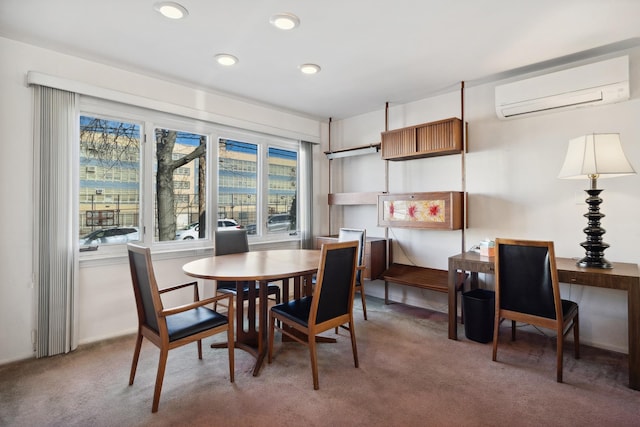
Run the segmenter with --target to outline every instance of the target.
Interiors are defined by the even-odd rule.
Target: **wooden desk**
[[[214,280],[235,281],[237,293],[241,298],[243,294],[243,281],[257,281],[259,285],[259,292],[257,296],[255,286],[249,286],[247,307],[245,313],[244,304],[240,301],[236,306],[236,346],[248,352],[256,357],[253,375],[257,376],[267,351],[267,286],[269,282],[283,281],[283,301],[288,301],[290,281],[293,280],[294,288],[294,298],[299,298],[304,295],[311,295],[311,278],[317,271],[320,258],[320,250],[267,250],[208,257],[185,264],[182,269],[187,275],[198,278]],[[256,296],[259,300],[259,316],[256,320]],[[247,329],[244,328],[245,318],[248,319]]]
[[[627,291],[628,303],[629,386],[631,389],[640,390],[640,274],[637,264],[627,263],[613,263],[613,269],[584,268],[576,266],[576,259],[556,257],[559,281],[565,283],[604,288],[623,290]],[[448,258],[448,284],[449,288],[448,311],[449,339],[457,339],[457,300],[455,296],[456,274],[459,270],[471,272],[472,288],[477,286],[478,273],[484,273],[493,274],[495,270],[493,257],[487,257],[471,252],[466,252]]]

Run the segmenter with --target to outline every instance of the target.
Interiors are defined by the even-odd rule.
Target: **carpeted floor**
[[[0,366],[0,426],[179,426],[183,425],[234,426],[615,426],[638,426],[640,422],[640,392],[627,388],[627,356],[583,346],[580,360],[574,360],[572,344],[565,346],[564,384],[555,382],[555,341],[540,334],[521,332],[518,341],[510,343],[508,327],[502,331],[497,363],[491,361],[491,344],[480,344],[465,338],[463,325],[459,326],[460,341],[447,340],[447,315],[396,304],[385,306],[379,299],[367,298],[369,321],[364,321],[360,309],[355,313],[360,368],[354,369],[348,334],[342,330],[336,344],[323,344],[318,347],[320,390],[313,391],[307,348],[296,343],[278,343],[273,363],[264,366],[258,377],[251,376],[253,358],[241,350],[236,350],[236,382],[229,383],[226,350],[205,348],[203,360],[198,360],[195,345],[171,350],[158,413],[151,414],[151,403],[159,350],[147,343],[143,347],[134,386],[127,384],[135,337],[129,336],[85,346],[70,354]]]

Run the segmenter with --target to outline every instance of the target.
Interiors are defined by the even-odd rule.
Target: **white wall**
[[[130,72],[0,37],[0,126],[2,130],[0,168],[2,208],[0,212],[0,315],[0,364],[33,356],[32,332],[35,328],[36,292],[32,284],[33,162],[33,93],[26,83],[27,72],[34,71],[97,87],[120,92],[182,112],[196,113],[200,118],[215,118],[221,123],[311,141],[319,141],[325,126],[315,119],[192,88]],[[78,289],[79,295],[79,341],[83,343],[135,331],[137,322],[127,261],[123,258],[91,265],[81,264]],[[161,286],[192,280],[181,274],[181,267],[189,258],[168,259],[160,256],[155,265]],[[211,286],[203,286],[205,292]],[[319,166],[316,173],[321,173]]]
[[[17,42],[0,37],[0,127],[2,131],[0,237],[0,364],[33,356],[31,333],[35,326],[35,293],[32,283],[33,160],[32,135],[32,93],[25,83],[26,72],[33,70],[157,100],[166,103],[286,132],[293,132],[324,141],[324,145],[315,149],[314,234],[328,233],[328,162],[322,152],[327,150],[327,126],[310,119],[151,78]],[[640,103],[635,87],[640,83],[638,51],[632,56],[632,100],[619,104],[504,122],[497,120],[493,111],[493,85],[470,87],[466,92],[466,119],[469,123],[469,152],[466,157],[467,187],[469,194],[469,227],[466,231],[466,248],[485,237],[503,236],[554,239],[559,256],[581,257],[585,206],[581,201],[586,182],[556,180],[569,138],[589,132],[620,132],[626,152],[637,171],[640,167]],[[79,289],[80,303],[80,342],[88,342],[133,331],[137,326],[127,263],[124,259],[81,269]],[[602,181],[605,241],[612,246],[606,252],[609,260],[640,263],[636,244],[639,240],[640,176],[634,176]],[[622,351],[627,351],[626,294],[615,291],[574,286],[563,289],[581,306],[581,337],[585,343]],[[460,156],[389,163],[391,192],[460,190]],[[461,252],[461,232],[392,229],[389,236],[397,242],[394,252],[397,260],[445,269],[448,256]],[[459,93],[452,93],[409,104],[391,106],[390,129],[459,115]],[[378,191],[384,189],[384,164],[377,155],[340,160],[345,170],[338,170],[333,191]],[[385,123],[382,104],[381,110],[332,124],[332,149],[378,142]],[[384,228],[377,228],[375,206],[332,208],[332,232],[340,226],[365,226],[371,236],[384,236]],[[392,299],[446,311],[444,295],[397,286],[392,289]],[[185,281],[179,267],[190,258],[156,261],[161,285]],[[380,282],[367,291],[382,297]]]
[[[586,239],[582,230],[586,225],[586,181],[557,179],[569,139],[591,132],[620,132],[624,150],[635,169],[640,172],[640,95],[636,88],[640,85],[640,50],[629,51],[631,63],[631,100],[617,104],[580,109],[506,121],[497,119],[494,109],[494,83],[467,87],[465,94],[465,119],[468,123],[468,152],[465,157],[466,187],[468,194],[468,227],[465,232],[457,231],[414,230],[397,228],[389,229],[389,237],[394,239],[394,260],[446,270],[448,257],[458,253],[485,238],[505,237],[553,240],[559,257],[583,257],[585,252],[578,244]],[[610,261],[639,263],[640,213],[640,175],[598,180],[603,189],[601,211],[606,215],[601,224],[607,230],[603,240],[612,246],[604,253]],[[622,352],[628,352],[626,292],[563,284],[563,296],[579,302],[581,313],[581,342]],[[461,191],[462,155],[389,162],[389,192]],[[452,117],[460,117],[460,91],[402,105],[389,104],[389,130]],[[384,189],[384,163],[378,154],[332,161],[333,174],[339,181],[332,191],[380,191]],[[332,123],[332,150],[377,142],[384,127],[384,104],[382,110]],[[384,229],[376,226],[376,206],[355,207],[332,207],[332,233],[340,226],[366,226],[368,235],[384,236]],[[391,299],[447,312],[447,303],[445,294],[391,285]],[[383,297],[383,282],[376,281],[366,287],[369,293]],[[493,287],[492,276],[486,276],[487,286]]]

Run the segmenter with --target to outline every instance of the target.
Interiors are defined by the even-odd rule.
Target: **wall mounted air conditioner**
[[[516,118],[534,114],[575,108],[585,106],[602,105],[621,101],[629,99],[629,56],[620,57],[556,72],[497,86],[495,90],[495,105],[497,116],[501,119]]]

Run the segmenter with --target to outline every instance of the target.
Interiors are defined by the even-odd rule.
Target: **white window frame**
[[[218,133],[213,135],[215,139],[211,145],[215,146],[216,154],[216,161],[215,166],[219,165],[217,157],[218,144],[221,139],[232,140],[255,144],[258,146],[258,166],[257,177],[259,190],[257,196],[257,213],[256,226],[259,227],[256,235],[248,235],[250,243],[263,243],[301,241],[299,230],[297,234],[293,235],[286,233],[277,233],[269,234],[265,232],[266,222],[268,215],[268,151],[269,147],[276,147],[297,152],[297,161],[296,188],[299,197],[300,171],[300,143],[296,141],[280,137],[260,134],[249,131],[241,131],[220,127]],[[215,176],[213,178],[216,184],[216,196],[217,194],[217,188],[218,171],[216,166]],[[299,219],[299,209],[300,203],[297,203],[298,215]],[[217,202],[215,207],[217,212],[218,207]]]
[[[267,214],[268,174],[267,159],[268,147],[273,146],[298,152],[296,186],[299,196],[300,170],[300,141],[251,131],[238,129],[190,118],[86,96],[80,96],[79,115],[109,118],[139,124],[141,135],[140,174],[139,180],[140,188],[140,224],[141,244],[151,247],[158,252],[175,252],[190,250],[210,249],[213,245],[213,226],[217,227],[218,159],[218,140],[225,139],[244,141],[258,145],[258,174],[259,188],[257,200],[258,210],[257,225],[266,223]],[[207,152],[207,165],[206,220],[208,225],[205,238],[188,241],[170,241],[160,242],[154,241],[153,230],[155,226],[154,211],[154,153],[155,137],[154,132],[156,128],[170,129],[202,135],[208,137]],[[100,259],[126,256],[126,245],[102,245],[98,251],[80,252],[80,260]],[[249,236],[251,243],[268,243],[278,241],[300,241],[300,235],[276,234],[259,234]],[[75,194],[74,198],[79,199],[80,194]],[[80,180],[77,175],[74,180]]]

